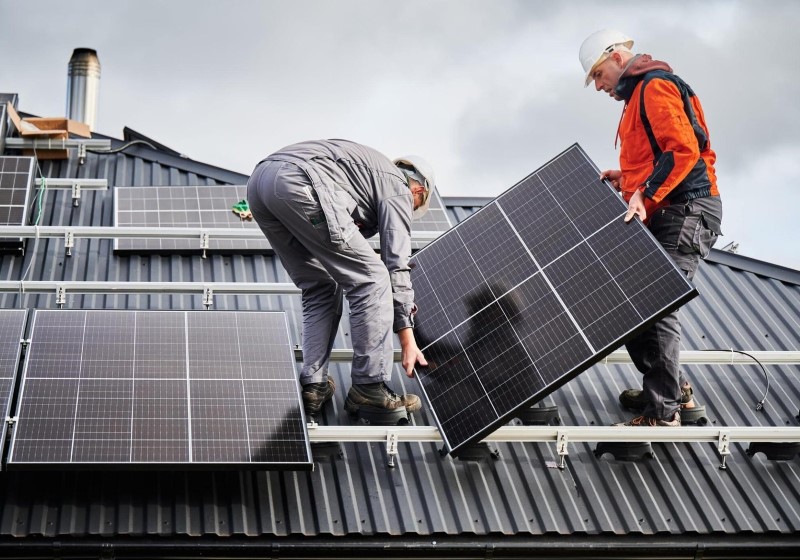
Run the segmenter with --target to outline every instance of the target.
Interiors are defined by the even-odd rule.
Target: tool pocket
[[[683,205],[669,206],[658,209],[651,217],[648,226],[649,229],[658,242],[667,250],[678,248],[679,240],[686,218],[685,213],[685,209]]]
[[[706,212],[702,211],[698,214],[687,216],[680,234],[678,246],[678,251],[689,254],[697,253],[702,258],[706,258],[721,233],[721,223],[719,219]]]
[[[356,207],[356,201],[345,191],[335,187],[317,184],[314,189],[318,196],[327,224],[331,242],[336,245],[340,245],[347,241],[358,229],[352,218],[352,213]]]

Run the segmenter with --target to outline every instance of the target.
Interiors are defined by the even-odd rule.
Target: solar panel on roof
[[[4,418],[8,418],[10,414],[11,399],[18,367],[20,354],[20,344],[23,338],[27,311],[22,309],[14,309],[12,310],[0,310],[0,401]],[[2,454],[6,438],[7,423],[3,422],[2,431],[0,435],[0,456]]]
[[[626,205],[612,188],[599,182],[599,171],[577,143],[413,256],[412,278],[418,306],[415,333],[431,367],[418,369],[416,374],[444,439],[446,449],[451,452],[480,439],[511,418],[517,410],[545,397],[664,315],[697,295],[694,289],[641,222],[623,223]]]
[[[92,465],[114,466],[137,465],[230,465],[266,468],[311,468],[310,449],[285,314],[263,312],[121,311],[35,310],[31,338],[24,368],[15,428],[8,460],[9,467]]]
[[[35,160],[31,157],[23,157],[1,156],[0,161],[0,225],[9,225],[20,226],[26,224],[26,210],[28,206],[29,195],[34,175]],[[0,250],[20,251],[23,246],[23,241],[19,239],[1,238],[0,243]]]
[[[232,206],[246,197],[246,186],[216,185],[204,186],[124,187],[115,189],[115,225],[119,227],[189,227],[245,229],[259,230],[255,221],[243,220],[232,212]],[[121,253],[201,253],[199,240],[151,239],[131,239],[115,239],[114,250]],[[443,202],[434,189],[429,211],[421,220],[413,222],[414,231],[447,231],[451,227]],[[211,237],[208,251],[230,253],[262,253],[272,249],[266,239],[216,240]],[[413,250],[423,246],[424,242],[412,241]],[[377,237],[371,240],[374,247],[378,250],[379,242]]]

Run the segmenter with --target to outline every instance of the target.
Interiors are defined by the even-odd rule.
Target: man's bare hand
[[[628,203],[628,210],[624,219],[626,223],[631,221],[636,214],[642,222],[646,219],[647,215],[644,203],[644,196],[641,190],[636,190]]]
[[[600,180],[608,180],[617,191],[620,191],[621,187],[621,170],[606,170],[600,173]]]
[[[411,327],[398,331],[401,347],[401,360],[402,366],[408,377],[414,377],[414,367],[418,364],[424,367],[428,364],[423,354],[419,349],[417,345]]]

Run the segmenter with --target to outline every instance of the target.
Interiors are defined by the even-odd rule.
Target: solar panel
[[[36,310],[22,379],[17,416],[8,462],[9,467],[101,465],[106,467],[138,465],[177,466],[218,465],[290,469],[311,468],[310,447],[284,312],[172,311]]]
[[[115,225],[119,227],[184,227],[259,229],[255,221],[242,220],[232,212],[232,206],[241,200],[246,199],[246,186],[218,185],[208,186],[124,187],[115,189]],[[152,239],[115,239],[114,250],[121,253],[201,253],[199,240]],[[443,202],[435,190],[432,196],[429,212],[419,221],[414,222],[413,227],[415,231],[447,231],[451,227]],[[212,235],[208,251],[226,253],[263,253],[272,249],[266,239],[238,240],[214,240]],[[423,247],[424,242],[412,241],[412,249]],[[379,249],[378,237],[371,239],[374,248]]]
[[[1,156],[0,161],[0,225],[13,225],[18,226],[25,225],[28,202],[31,186],[34,176],[35,159],[31,157],[23,157]],[[23,239],[1,238],[0,243],[0,250],[13,251],[20,251],[23,246]]]
[[[15,309],[11,310],[0,310],[0,402],[2,406],[3,418],[9,418],[10,412],[11,398],[13,394],[14,382],[18,369],[20,353],[20,344],[23,338],[27,312],[23,309]],[[0,437],[0,456],[2,454],[6,438],[7,423],[3,422]]]
[[[485,436],[509,419],[520,409],[540,400],[615,349],[637,333],[696,295],[693,287],[639,220],[624,224],[625,204],[613,189],[599,181],[599,171],[577,143],[413,256],[412,278],[418,306],[415,333],[431,367],[417,370],[417,376],[445,442],[445,449],[452,452]]]

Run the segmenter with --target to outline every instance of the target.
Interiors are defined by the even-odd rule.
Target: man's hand
[[[408,377],[414,377],[414,368],[417,363],[421,366],[427,366],[428,364],[424,356],[417,346],[413,333],[413,328],[406,328],[398,331],[401,347],[401,355],[402,365]]]
[[[600,180],[608,180],[617,191],[620,191],[621,187],[621,182],[620,184],[621,176],[621,170],[606,170],[600,173]]]
[[[641,221],[645,220],[647,216],[644,201],[644,196],[642,191],[636,190],[628,203],[628,210],[624,220],[626,223],[631,221],[634,215],[638,215]]]

